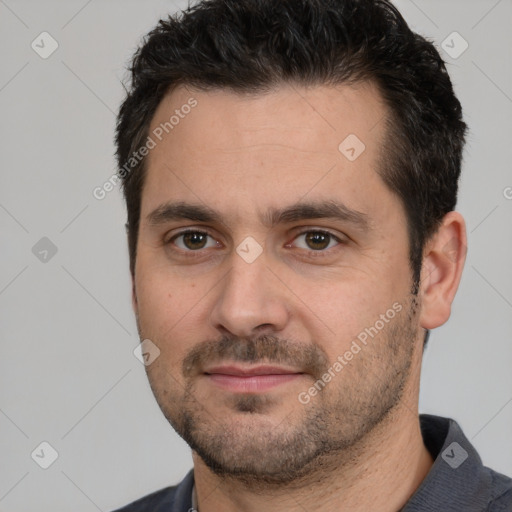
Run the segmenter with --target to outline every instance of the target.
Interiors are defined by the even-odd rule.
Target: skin
[[[465,262],[466,231],[463,217],[455,211],[446,215],[438,231],[425,247],[419,294],[413,298],[405,213],[400,201],[385,185],[376,171],[384,136],[385,107],[372,84],[311,88],[283,85],[266,95],[241,96],[225,90],[202,92],[181,86],[168,94],[160,104],[151,123],[150,132],[193,97],[198,103],[148,154],[133,289],[133,306],[141,339],[150,339],[161,350],[158,358],[146,367],[151,387],[166,418],[193,449],[195,483],[200,512],[227,511],[397,511],[408,501],[434,463],[422,440],[417,413],[424,329],[434,329],[447,321]],[[231,361],[246,367],[271,361],[303,374],[265,392],[237,392],[222,389],[203,373],[208,364]],[[367,216],[367,229],[334,218],[310,218],[269,226],[262,222],[261,214],[299,202],[336,200]],[[298,400],[339,357],[349,351],[353,340],[397,303],[403,308],[377,332],[306,405]],[[220,214],[220,222],[178,219],[152,225],[147,216],[168,201],[182,201],[210,207]],[[367,147],[356,160],[350,162],[337,148],[348,134],[355,134]],[[250,235],[262,247],[262,253],[249,264],[235,249]],[[176,237],[185,227],[208,233],[209,237],[188,239]],[[320,228],[342,240],[314,238]]]

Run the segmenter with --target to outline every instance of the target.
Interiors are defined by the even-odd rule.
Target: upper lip
[[[203,373],[210,374],[222,374],[240,376],[262,375],[279,374],[297,374],[302,372],[292,369],[276,366],[266,365],[262,365],[250,367],[242,367],[234,365],[218,365],[206,369]]]

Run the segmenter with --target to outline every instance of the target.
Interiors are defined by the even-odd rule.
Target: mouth
[[[264,392],[281,385],[292,382],[300,378],[305,374],[296,370],[282,367],[264,365],[253,367],[245,367],[232,365],[210,367],[203,373],[210,383],[222,389],[233,392],[250,393]]]

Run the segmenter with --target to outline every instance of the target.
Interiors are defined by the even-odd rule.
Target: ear
[[[451,313],[451,305],[459,285],[466,258],[467,244],[466,226],[464,219],[460,213],[453,211],[446,214],[438,230],[429,241],[424,249],[420,288],[422,303],[420,322],[421,327],[428,329],[439,327],[447,321]]]

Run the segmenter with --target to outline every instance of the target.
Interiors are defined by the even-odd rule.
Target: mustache
[[[185,357],[182,364],[182,373],[186,379],[202,373],[207,364],[226,360],[238,362],[255,363],[276,363],[290,366],[319,378],[327,371],[329,361],[326,353],[318,346],[314,344],[307,344],[283,340],[271,335],[265,335],[255,338],[239,338],[225,335],[217,341],[205,341],[195,346]]]

